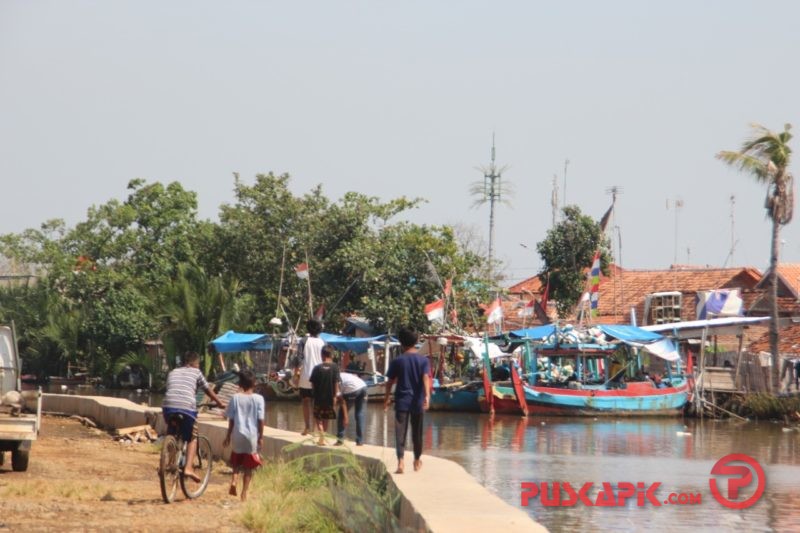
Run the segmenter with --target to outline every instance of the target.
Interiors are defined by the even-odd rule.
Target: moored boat
[[[521,348],[522,357],[525,362],[527,383],[523,383],[521,388],[529,413],[534,415],[615,416],[672,416],[680,414],[691,394],[689,381],[680,369],[680,357],[673,342],[661,336],[632,326],[597,326],[586,331],[562,330],[551,326],[537,329],[532,337],[529,332],[512,332],[511,344]],[[491,383],[491,397],[489,402],[485,391],[481,391],[479,401],[482,411],[489,412],[493,407],[495,413],[520,413],[520,404],[518,395],[510,383]],[[643,363],[653,355],[650,366],[657,369],[646,373]]]

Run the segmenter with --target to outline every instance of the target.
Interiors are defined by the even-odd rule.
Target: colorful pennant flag
[[[486,308],[485,313],[487,320],[488,324],[498,323],[502,320],[503,316],[503,312],[501,302],[499,296]]]
[[[425,306],[424,311],[429,321],[443,321],[444,315],[444,299],[439,299]]]
[[[591,313],[594,318],[598,315],[599,287],[600,279],[600,252],[598,249],[594,256],[591,271],[591,293],[590,297],[591,307]]]
[[[295,272],[300,279],[309,279],[309,269],[308,264],[304,262],[294,267]]]

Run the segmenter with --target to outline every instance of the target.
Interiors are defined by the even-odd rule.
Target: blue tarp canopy
[[[383,335],[372,337],[356,337],[344,336],[327,333],[321,333],[320,338],[328,345],[339,351],[351,351],[357,353],[363,353],[367,351],[371,343],[379,344],[384,343],[387,339],[387,335]],[[390,343],[396,342],[393,338],[388,338]]]
[[[675,361],[679,359],[679,353],[674,343],[669,339],[659,334],[629,325],[599,325],[595,326],[606,336],[632,346],[643,348],[653,354],[670,361]],[[511,331],[512,345],[515,338],[525,338],[535,340],[543,340],[553,342],[553,338],[549,337],[555,333],[555,326],[551,324],[533,328]],[[560,339],[563,344],[581,345],[586,347],[593,345],[601,348],[604,344],[595,344],[591,339],[580,341],[580,337],[574,334],[570,327],[562,331],[572,338],[570,339]]]
[[[610,337],[618,339],[622,341],[631,342],[635,342],[645,344],[658,341],[663,339],[662,335],[641,329],[639,327],[627,325],[600,325],[599,327],[604,333]]]
[[[264,351],[271,350],[272,346],[271,337],[269,334],[257,333],[237,333],[231,330],[210,342],[217,352],[223,353],[247,351]]]
[[[555,326],[552,324],[547,324],[537,327],[510,331],[509,333],[511,337],[534,339],[545,339],[555,332]]]

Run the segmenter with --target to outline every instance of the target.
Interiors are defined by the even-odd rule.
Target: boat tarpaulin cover
[[[642,348],[651,353],[668,361],[674,362],[680,360],[680,355],[674,342],[670,339],[666,338],[659,334],[644,330],[634,326],[620,325],[600,325],[600,329],[607,335],[615,338],[631,346]]]
[[[519,338],[538,339],[545,339],[552,335],[555,331],[555,326],[551,324],[541,326],[511,331],[510,336]]]
[[[270,335],[261,333],[238,333],[231,330],[210,342],[217,352],[223,353],[247,351],[266,351],[271,349],[272,345]]]
[[[320,338],[328,345],[339,351],[351,351],[357,353],[364,353],[368,351],[370,344],[381,344],[385,343],[387,339],[387,335],[383,335],[371,337],[356,337],[344,336],[327,333],[321,333]],[[393,345],[397,344],[395,339],[389,337],[389,342]]]

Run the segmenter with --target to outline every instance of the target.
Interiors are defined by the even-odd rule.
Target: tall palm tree
[[[791,124],[785,124],[783,132],[775,133],[760,125],[754,123],[752,137],[744,142],[740,151],[723,151],[718,153],[716,157],[731,166],[750,174],[758,181],[767,185],[768,190],[765,202],[767,213],[772,222],[772,240],[771,245],[769,279],[771,294],[770,348],[773,355],[772,376],[772,386],[776,391],[779,384],[779,351],[777,284],[777,270],[779,262],[780,238],[780,227],[789,223],[793,214],[793,178],[788,169],[792,152],[788,144],[792,137],[790,132]]]

